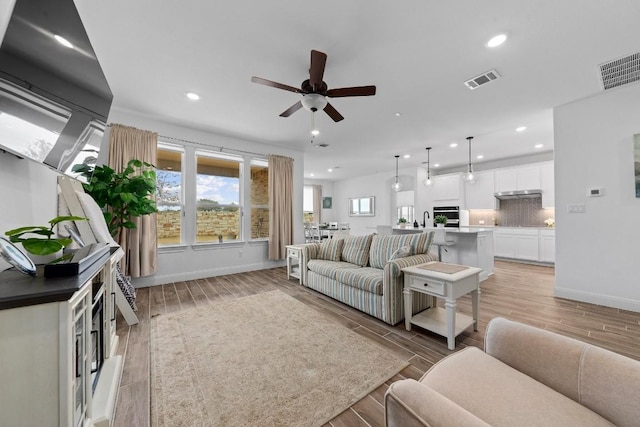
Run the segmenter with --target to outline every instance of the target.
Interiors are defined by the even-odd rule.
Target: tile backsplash
[[[470,225],[481,225],[482,221],[486,225],[493,225],[495,217],[498,226],[544,227],[546,218],[555,218],[555,213],[554,209],[542,209],[542,198],[525,198],[521,199],[514,199],[500,200],[500,210],[470,210]]]

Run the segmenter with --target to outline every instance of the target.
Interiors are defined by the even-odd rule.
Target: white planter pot
[[[435,225],[438,227],[436,228],[444,228],[445,226],[445,224],[439,223]]]
[[[32,260],[34,264],[38,265],[47,264],[63,256],[63,251],[61,248],[61,250],[53,254],[45,255],[38,255],[32,254],[27,252],[28,257]]]

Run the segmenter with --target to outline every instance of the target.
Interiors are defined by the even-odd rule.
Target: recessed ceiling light
[[[331,172],[333,172],[333,170],[334,169],[330,168],[326,171]]]
[[[406,159],[412,157],[408,154],[406,154],[402,157]]]
[[[403,114],[400,112],[396,112],[393,114],[397,117],[399,117]]]
[[[505,34],[501,34],[495,36],[488,41],[487,46],[492,48],[500,45],[504,43],[507,37]]]
[[[458,144],[454,142],[455,143],[451,143],[450,146],[451,148],[455,148],[459,145]]]
[[[534,147],[534,148],[539,149],[543,147],[545,145],[541,144],[536,144]]]
[[[54,35],[55,41],[56,39],[59,43],[68,48],[73,48],[73,46],[68,40],[63,37],[58,35]]]
[[[189,99],[194,100],[199,100],[200,98],[201,97],[197,94],[193,92],[187,92],[186,95]]]
[[[312,173],[309,174],[310,177],[314,177],[315,175]]]
[[[525,126],[521,126],[515,129],[518,132],[522,132],[526,130],[528,128]]]
[[[477,155],[477,159],[483,159],[484,157],[484,155]]]
[[[319,134],[320,133],[318,129],[315,129],[311,130],[311,135],[314,136],[318,136]]]
[[[437,168],[438,167],[441,165],[439,163],[435,163],[433,166]]]

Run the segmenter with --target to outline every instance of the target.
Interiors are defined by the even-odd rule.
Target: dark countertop
[[[101,270],[110,257],[111,253],[106,253],[87,268],[80,275],[66,277],[44,278],[44,266],[37,266],[37,276],[33,277],[19,272],[14,268],[0,272],[0,310],[67,300]]]

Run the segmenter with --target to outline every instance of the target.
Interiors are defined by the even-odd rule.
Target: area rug
[[[151,334],[151,419],[154,426],[321,426],[359,400],[409,364],[388,350],[348,329],[283,292],[272,291],[179,312],[160,315],[152,319]]]

